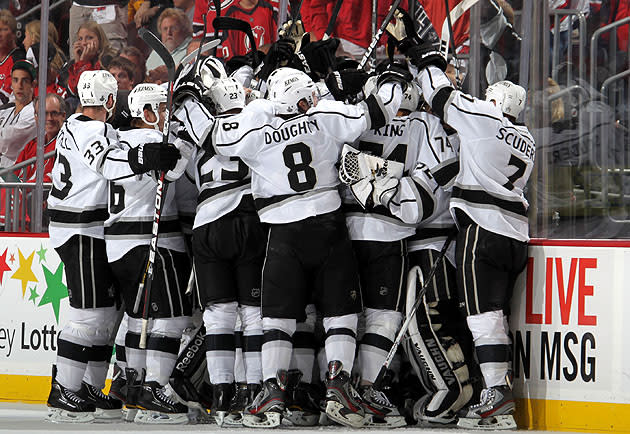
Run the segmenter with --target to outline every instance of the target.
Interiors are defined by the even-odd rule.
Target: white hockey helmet
[[[245,92],[243,86],[235,79],[231,77],[215,79],[208,92],[208,96],[215,106],[217,114],[221,114],[234,109],[242,109],[245,105]]]
[[[159,107],[161,103],[166,103],[168,98],[167,92],[162,86],[152,83],[140,83],[134,87],[128,96],[128,103],[132,118],[140,118],[147,124],[155,127],[159,122]],[[149,122],[144,115],[144,107],[148,104],[153,112],[156,116],[156,120],[153,122]]]
[[[417,110],[420,100],[420,91],[418,86],[415,83],[411,82],[407,84],[407,88],[403,94],[401,104],[399,108],[401,110],[406,110],[410,112],[413,112]]]
[[[524,88],[509,81],[505,80],[490,85],[486,90],[485,100],[490,101],[494,100],[504,114],[517,118],[525,106],[527,94]]]
[[[82,106],[87,107],[92,107],[96,106],[105,108],[110,116],[113,112],[115,108],[118,88],[117,82],[113,75],[107,71],[103,70],[96,70],[92,71],[84,71],[80,76],[77,87],[79,99]],[[109,108],[107,104],[110,94],[113,98],[113,104]]]
[[[281,103],[283,107],[282,113],[287,114],[295,114],[299,113],[298,103],[304,98],[311,107],[316,105],[318,100],[319,92],[312,79],[305,73],[296,69],[285,67],[281,67],[272,72],[268,78],[267,83],[267,98],[272,101]]]
[[[208,89],[210,88],[215,79],[222,78],[227,78],[227,73],[223,64],[220,60],[213,56],[208,56],[199,62],[197,73],[201,79],[204,86]]]

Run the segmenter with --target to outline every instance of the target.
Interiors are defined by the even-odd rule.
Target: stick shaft
[[[358,69],[363,69],[369,60],[371,55],[375,49],[389,22],[393,17],[396,10],[400,4],[402,0],[394,0],[391,6],[389,11],[380,27],[374,36],[364,55],[359,64]]]

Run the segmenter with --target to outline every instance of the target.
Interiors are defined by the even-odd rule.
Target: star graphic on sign
[[[37,254],[39,258],[39,263],[45,262],[47,249],[44,248],[42,244],[40,244],[40,250],[36,251]]]
[[[29,257],[25,259],[18,247],[19,261],[19,267],[15,273],[12,276],[13,279],[20,280],[22,283],[22,293],[24,298],[26,288],[29,282],[38,282],[37,278],[34,274],[31,268],[34,257],[35,252],[33,251]]]
[[[9,261],[11,262],[12,265],[15,260],[15,256],[13,252],[11,255],[10,253],[10,257]]]
[[[37,294],[36,289],[36,287],[32,288],[29,288],[30,294],[28,301],[33,301],[34,305],[36,305],[36,298],[39,297],[39,294]]]
[[[0,283],[1,285],[3,278],[5,270],[6,271],[11,271],[11,267],[7,264],[6,260],[6,256],[8,248],[7,248],[1,256],[0,254]]]
[[[59,315],[60,301],[64,298],[68,297],[68,288],[62,283],[63,275],[63,263],[60,263],[54,274],[44,266],[42,267],[47,286],[46,290],[39,302],[38,307],[48,304],[51,304],[54,312],[57,323],[59,323]]]

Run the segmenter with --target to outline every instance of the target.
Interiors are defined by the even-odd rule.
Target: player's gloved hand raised
[[[404,53],[408,60],[420,70],[429,66],[433,65],[444,71],[446,70],[447,64],[446,60],[440,52],[438,48],[435,44],[428,42],[422,42],[418,44],[412,44],[405,48]],[[399,48],[403,47],[403,43],[399,44]]]
[[[340,71],[335,71],[328,74],[325,79],[326,85],[335,99],[339,101],[344,101],[359,94],[362,91],[363,87],[369,76],[365,71],[354,69],[347,69]]]
[[[153,170],[166,171],[173,169],[180,157],[180,151],[172,144],[165,144],[161,143],[146,143],[130,150],[128,154],[129,165],[134,173],[139,174]]]
[[[189,97],[201,102],[204,89],[200,78],[195,73],[194,66],[193,63],[179,66],[176,78],[173,88],[173,105],[175,109],[187,98]]]
[[[406,65],[401,64],[397,63],[391,63],[382,71],[377,80],[377,86],[379,87],[383,84],[389,82],[398,82],[402,87],[404,93],[409,83],[413,78]]]
[[[284,38],[285,39],[280,39],[271,45],[268,52],[263,61],[262,66],[257,75],[261,80],[266,80],[273,71],[279,67],[288,65],[287,64],[291,61],[295,54],[295,43],[292,39]]]
[[[300,53],[304,58],[308,64],[311,73],[317,75],[317,78],[323,78],[332,70],[336,70],[336,58],[335,54],[338,46],[339,46],[339,40],[335,38],[330,38],[326,40],[311,42],[310,39],[310,34],[306,33],[302,39],[302,44],[300,49]]]

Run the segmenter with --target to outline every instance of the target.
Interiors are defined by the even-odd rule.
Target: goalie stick
[[[418,292],[416,300],[408,315],[402,325],[383,364],[380,369],[376,379],[373,385],[375,389],[380,390],[383,380],[390,365],[394,357],[398,347],[402,341],[411,322],[414,318],[416,312],[422,301],[429,283],[433,277],[438,267],[444,259],[447,250],[451,242],[456,237],[456,233],[454,230],[448,237],[444,244],[427,277],[422,279],[422,287]],[[415,267],[409,272],[418,272]]]
[[[363,69],[369,60],[378,43],[384,32],[389,22],[393,18],[396,11],[402,0],[394,0],[385,18],[380,27],[373,37],[366,51],[357,68],[358,69]]]
[[[144,302],[142,316],[142,326],[139,346],[142,350],[146,348],[146,344],[148,320],[148,312],[152,285],[154,273],[154,267],[159,231],[159,225],[167,191],[168,186],[165,182],[165,176],[166,172],[162,171],[160,174],[156,191],[154,215],[152,229],[152,233],[147,264],[138,290],[138,294],[134,308],[134,312],[138,311],[140,299],[139,295],[144,294]],[[162,132],[162,144],[168,143],[169,128],[172,111],[172,103],[173,85],[175,77],[175,64],[171,55],[168,50],[154,34],[145,28],[141,28],[138,33],[145,43],[155,51],[162,60],[166,66],[169,80],[168,85],[167,110],[168,116]]]

